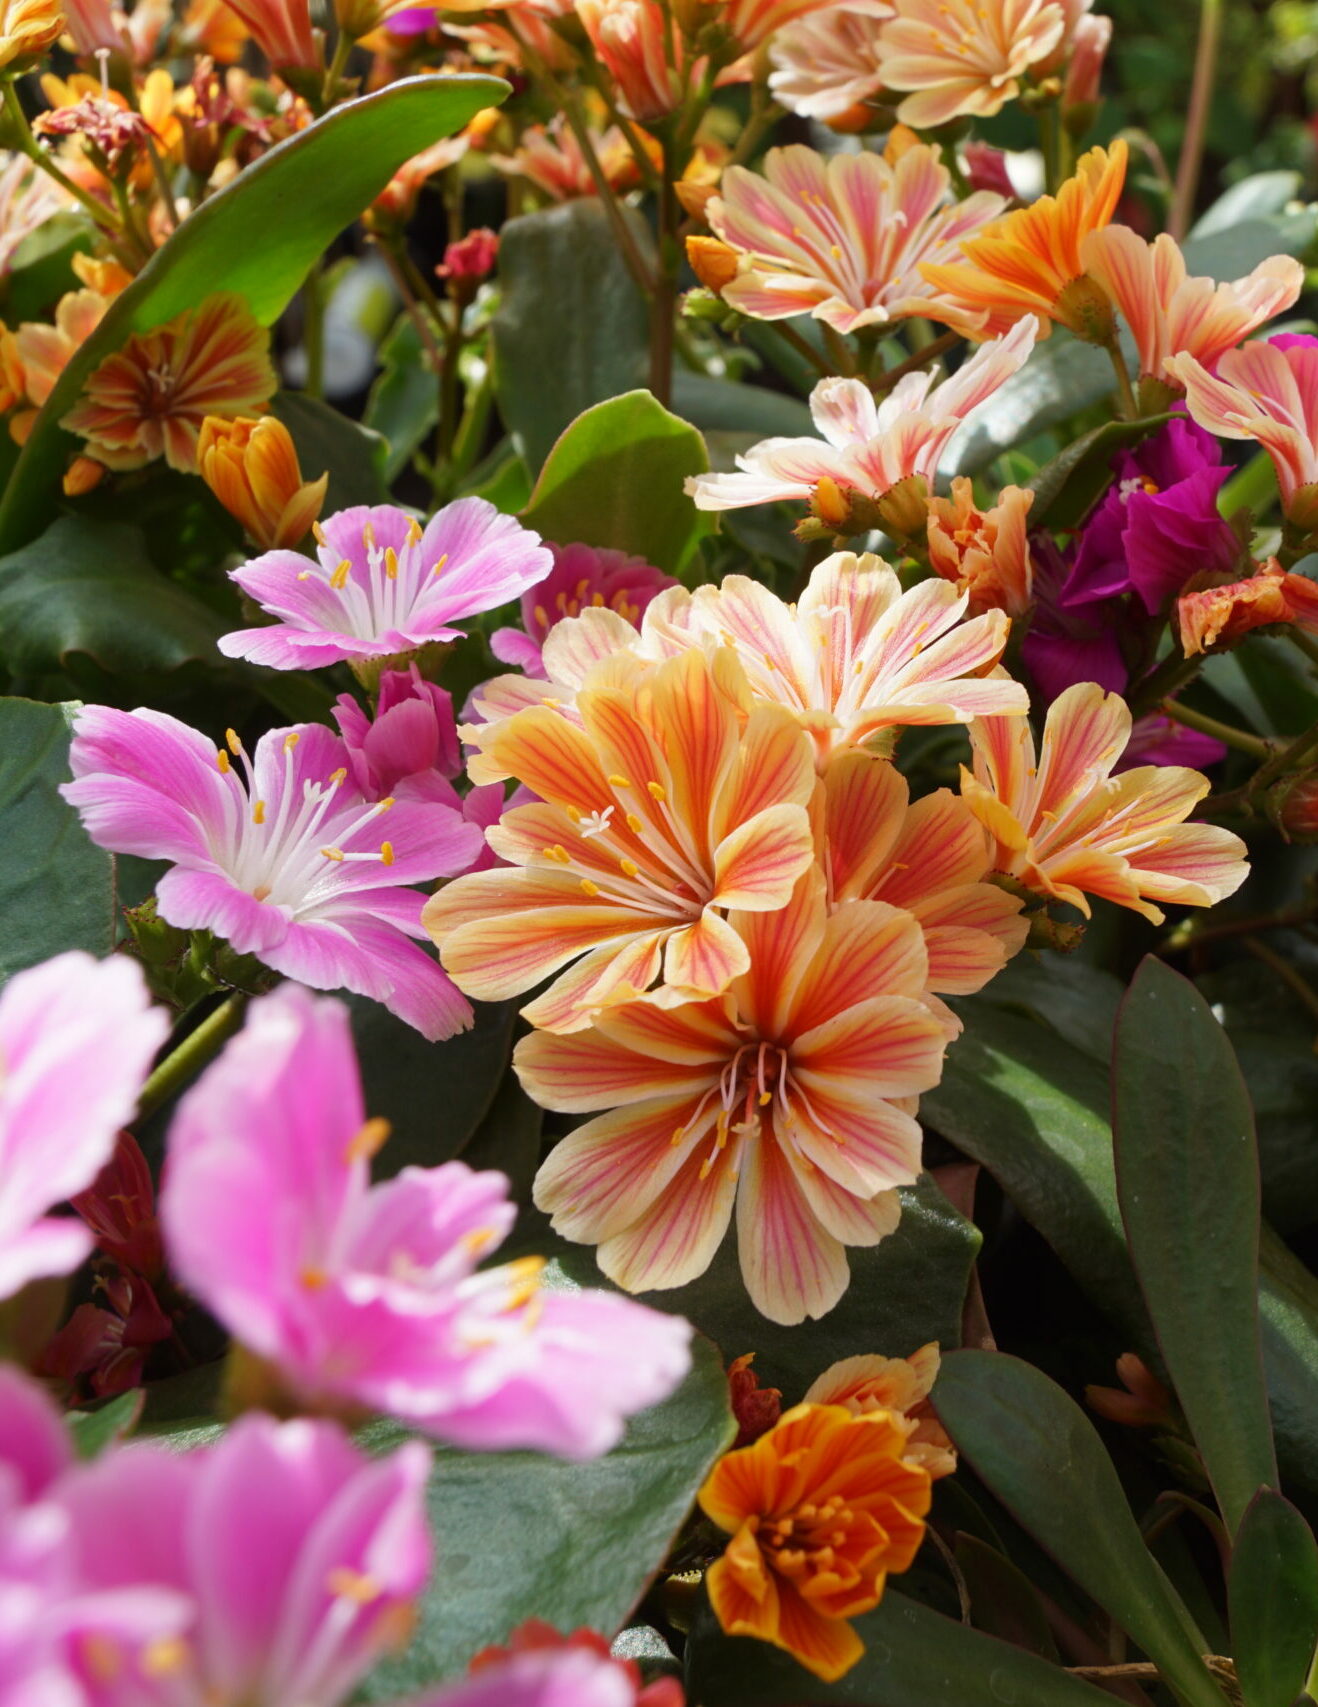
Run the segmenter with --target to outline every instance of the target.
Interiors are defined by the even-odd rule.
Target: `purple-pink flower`
[[[279,669],[310,669],[346,660],[367,673],[385,659],[404,657],[430,644],[448,644],[464,636],[453,623],[511,602],[548,575],[554,561],[537,536],[481,498],[467,496],[442,508],[424,528],[403,510],[390,506],[358,507],[338,512],[316,528],[317,552],[315,561],[287,549],[269,552],[231,573],[239,588],[278,620],[274,625],[236,631],[218,642],[222,653]]]
[[[376,999],[432,1040],[468,1028],[472,1011],[434,960],[417,945],[424,896],[410,885],[467,870],[483,851],[482,834],[451,805],[423,800],[370,799],[350,781],[346,743],[319,724],[265,734],[250,759],[234,734],[218,752],[203,734],[167,715],[144,709],[129,713],[93,705],[79,715],[70,754],[75,781],[62,789],[95,842],[114,851],[174,862],[156,889],[160,917],[182,929],[207,929],[286,976],[323,990],[344,987]]]
[[[637,1687],[621,1666],[585,1648],[568,1646],[513,1654],[504,1662],[482,1669],[469,1679],[423,1694],[406,1707],[638,1707]]]
[[[602,1291],[551,1292],[540,1289],[538,1258],[478,1271],[475,1264],[503,1240],[516,1218],[502,1174],[474,1172],[458,1161],[432,1169],[406,1168],[396,1178],[371,1187],[368,1160],[388,1134],[386,1123],[366,1120],[345,1007],[288,986],[254,1004],[246,1028],[182,1100],[172,1129],[161,1197],[162,1222],[177,1274],[249,1352],[273,1367],[302,1403],[345,1403],[386,1412],[449,1442],[475,1448],[532,1447],[578,1458],[603,1453],[620,1439],[624,1418],[670,1393],[689,1367],[688,1324]]]
[[[608,608],[636,626],[642,613],[659,593],[678,584],[675,579],[640,557],[619,551],[577,543],[549,546],[555,564],[549,576],[521,597],[522,629],[502,628],[490,635],[490,648],[499,661],[521,669],[529,676],[542,680],[547,676],[542,657],[543,643],[554,624],[579,615],[583,610],[597,607]]]
[[[70,952],[13,976],[0,998],[0,1299],[10,1297],[35,1278],[68,1273],[91,1253],[93,1235],[80,1219],[48,1217],[48,1209],[90,1186],[113,1153],[119,1128],[131,1118],[151,1062],[170,1029],[164,1012],[151,1006],[139,966],[121,957],[98,963],[86,953]]]

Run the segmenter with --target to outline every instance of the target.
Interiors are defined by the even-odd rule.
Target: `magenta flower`
[[[269,732],[249,759],[235,735],[218,753],[204,735],[164,713],[87,707],[78,718],[70,755],[75,781],[62,789],[95,842],[114,851],[175,862],[156,889],[160,917],[182,929],[208,929],[280,973],[320,989],[345,987],[377,1000],[430,1039],[444,1038],[471,1025],[472,1011],[433,959],[409,939],[421,937],[422,893],[408,886],[466,870],[482,852],[482,837],[451,805],[417,800],[371,800],[350,782],[347,745],[319,724]]]
[[[504,1662],[483,1668],[466,1680],[424,1694],[405,1707],[636,1707],[644,1700],[622,1666],[585,1648],[565,1647],[513,1654]],[[679,1707],[682,1699],[681,1688],[674,1684],[677,1693],[668,1698]]]
[[[1129,742],[1114,768],[1114,775],[1141,765],[1176,766],[1202,770],[1208,765],[1221,762],[1227,756],[1227,748],[1223,743],[1160,714],[1152,714],[1135,721]]]
[[[82,1602],[68,1645],[71,1665],[96,1707],[338,1707],[377,1660],[407,1636],[410,1608],[426,1582],[431,1554],[423,1502],[431,1454],[414,1441],[381,1459],[367,1459],[335,1424],[304,1419],[282,1424],[249,1412],[213,1447],[180,1454],[146,1442],[119,1448],[63,1477],[53,1496],[72,1524],[75,1575]],[[165,1592],[186,1610],[181,1629],[160,1628],[137,1642],[95,1626],[97,1604],[114,1607],[123,1596]]]
[[[291,550],[270,551],[231,574],[240,589],[278,620],[275,625],[233,632],[218,642],[222,653],[279,669],[315,668],[346,660],[357,665],[405,656],[434,643],[450,643],[464,636],[452,623],[506,604],[549,575],[554,559],[534,534],[481,498],[467,497],[445,506],[424,529],[403,510],[389,506],[359,507],[339,512],[317,528],[318,551],[315,563]]]
[[[151,1006],[139,966],[124,958],[98,962],[85,953],[72,951],[14,976],[0,996],[0,1299],[10,1297],[35,1278],[68,1273],[86,1258],[93,1246],[92,1232],[78,1219],[47,1217],[48,1210],[91,1185],[114,1151],[118,1129],[132,1117],[147,1072],[170,1027],[164,1012]]]
[[[551,574],[521,598],[522,629],[502,628],[490,635],[491,650],[499,661],[523,670],[528,676],[544,680],[546,673],[541,654],[545,638],[556,623],[594,607],[608,608],[636,626],[643,611],[659,593],[679,582],[637,555],[577,543],[549,546],[555,562]]]
[[[389,1413],[447,1441],[475,1448],[531,1447],[580,1458],[602,1453],[618,1442],[626,1416],[668,1395],[688,1368],[688,1324],[605,1292],[540,1292],[536,1258],[477,1272],[475,1262],[503,1240],[516,1218],[502,1174],[473,1172],[458,1161],[431,1169],[406,1168],[393,1180],[371,1187],[367,1162],[387,1134],[385,1123],[366,1120],[345,1007],[288,986],[254,1004],[246,1028],[184,1098],[173,1125],[161,1197],[162,1222],[177,1274],[249,1351],[273,1366],[303,1402],[347,1403]]]

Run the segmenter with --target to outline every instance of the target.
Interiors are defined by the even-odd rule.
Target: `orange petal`
[[[796,882],[814,860],[814,841],[809,816],[804,806],[783,803],[766,808],[733,830],[715,849],[713,905],[744,910],[775,910],[785,905]]]

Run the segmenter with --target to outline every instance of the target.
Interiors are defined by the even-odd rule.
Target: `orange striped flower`
[[[940,1348],[935,1341],[919,1348],[906,1359],[861,1354],[835,1363],[812,1383],[802,1402],[817,1405],[842,1405],[855,1416],[887,1410],[907,1428],[906,1460],[921,1465],[934,1480],[954,1472],[957,1461],[955,1449],[928,1401],[940,1367]]]
[[[723,1456],[700,1491],[699,1501],[706,1514],[733,1538],[707,1575],[711,1606],[727,1634],[748,1636],[780,1646],[827,1683],[842,1677],[862,1657],[865,1647],[847,1620],[878,1605],[889,1574],[908,1570],[922,1542],[932,1492],[928,1471],[903,1459],[907,1437],[895,1417],[883,1410],[856,1416],[842,1406],[803,1404],[786,1413],[775,1428],[747,1447]]]
[[[666,999],[714,996],[747,967],[749,950],[724,916],[727,909],[780,910],[814,854],[807,806],[815,783],[809,747],[795,720],[780,706],[754,704],[734,654],[693,650],[648,670],[632,661],[633,677],[624,687],[592,676],[576,703],[581,727],[544,705],[522,711],[495,727],[484,754],[495,771],[514,776],[539,797],[539,803],[512,809],[487,834],[491,846],[512,868],[470,873],[429,900],[423,918],[455,983],[479,999],[506,1000],[559,973],[551,988],[522,1011],[534,1024],[563,1032],[586,1026],[594,1009],[632,999],[659,981]]]
[[[1103,343],[1112,334],[1112,306],[1103,290],[1087,273],[1081,247],[1085,236],[1110,224],[1124,184],[1128,152],[1126,143],[1119,138],[1109,149],[1090,149],[1055,197],[1045,195],[962,242],[963,261],[949,264],[921,263],[921,273],[952,306],[952,316],[940,313],[936,297],[928,314],[960,326],[968,314],[987,313],[987,321],[974,334],[978,339],[1000,335],[1029,314],[1041,317],[1041,335],[1047,335],[1050,319],[1066,326],[1078,336]]]
[[[723,998],[680,1005],[648,1000],[600,1012],[591,1028],[564,1037],[538,1033],[520,1042],[513,1061],[524,1088],[540,1105],[570,1112],[605,1110],[554,1148],[536,1179],[535,1198],[562,1237],[596,1245],[603,1272],[629,1292],[680,1286],[704,1272],[736,1213],[738,1255],[748,1294],[762,1315],[789,1325],[833,1308],[849,1283],[845,1246],[873,1246],[896,1227],[901,1209],[894,1187],[914,1181],[920,1168],[920,1130],[907,1101],[938,1082],[949,1030],[922,998],[929,972],[920,925],[907,913],[879,902],[854,902],[828,915],[822,873],[812,868],[778,910],[734,913],[729,922],[748,963]]]
[[[1310,634],[1318,634],[1318,584],[1304,575],[1283,571],[1275,558],[1270,560],[1248,579],[1185,594],[1176,600],[1176,623],[1183,650],[1188,655],[1200,654],[1212,648],[1228,648],[1256,627],[1278,624],[1291,625]]]
[[[307,0],[225,0],[242,22],[261,51],[276,70],[292,68],[316,68],[320,60]]]
[[[44,54],[55,45],[65,26],[59,0],[0,0],[0,69],[18,62],[29,62]]]
[[[319,516],[328,485],[328,473],[313,482],[304,482],[292,437],[283,423],[273,416],[227,420],[208,415],[203,424],[198,445],[198,471],[225,508],[239,520],[250,539],[264,550],[297,546]]]
[[[1198,771],[1178,766],[1146,766],[1111,774],[1131,735],[1131,713],[1121,697],[1090,682],[1068,688],[1049,708],[1039,759],[1028,723],[993,719],[971,725],[974,773],[962,770],[962,796],[996,841],[994,867],[1041,896],[1066,901],[1090,915],[1089,895],[1101,896],[1161,924],[1164,916],[1156,902],[1209,906],[1236,891],[1248,873],[1243,842],[1230,831],[1214,825],[1184,822],[1211,785]]]
[[[1031,68],[1051,59],[1062,40],[1066,22],[1065,8],[1055,0],[911,0],[894,0],[895,17],[883,25],[878,38],[879,73],[890,91],[911,91],[897,108],[900,122],[925,131],[964,115],[991,116],[1019,94],[1022,80]]]

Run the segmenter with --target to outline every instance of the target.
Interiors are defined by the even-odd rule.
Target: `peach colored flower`
[[[1112,313],[1107,297],[1087,273],[1081,247],[1085,236],[1110,224],[1124,184],[1128,153],[1126,142],[1119,138],[1108,150],[1094,148],[1080,159],[1075,174],[1061,186],[1056,197],[1047,195],[1006,216],[963,245],[964,259],[952,265],[922,264],[923,274],[959,316],[969,312],[987,312],[987,319],[978,336],[998,335],[1029,314],[1041,317],[1041,336],[1047,336],[1053,319],[1081,337],[1103,339],[1111,333]],[[935,318],[945,318],[935,306],[928,311]]]
[[[461,132],[455,136],[442,138],[403,164],[371,205],[366,217],[368,225],[387,229],[406,224],[414,214],[421,191],[432,176],[454,165],[464,157],[470,145],[467,135]]]
[[[492,164],[506,174],[523,176],[557,202],[599,193],[577,138],[561,115],[556,115],[547,126],[528,126],[522,133],[514,155],[491,155]],[[617,125],[587,127],[590,140],[610,189],[622,193],[635,187],[640,181],[639,167],[630,146]]]
[[[1267,321],[1293,305],[1304,285],[1304,268],[1293,257],[1277,255],[1263,261],[1241,280],[1218,284],[1208,277],[1189,276],[1180,247],[1164,232],[1150,244],[1126,226],[1108,226],[1083,237],[1079,253],[1087,274],[1101,285],[1128,323],[1138,348],[1140,375],[1176,382],[1167,364],[1170,358],[1184,353],[1212,372],[1223,354],[1251,336]]]
[[[565,1032],[587,1025],[594,1009],[634,998],[659,981],[666,993],[688,999],[720,993],[748,964],[745,944],[722,915],[729,909],[780,909],[814,856],[807,806],[814,787],[809,747],[794,719],[779,705],[754,705],[735,655],[692,649],[624,685],[593,675],[576,701],[581,728],[543,705],[522,711],[496,727],[486,749],[496,767],[528,786],[540,802],[508,810],[486,839],[510,867],[469,874],[431,898],[422,917],[458,987],[480,999],[505,1000],[560,972],[548,990],[522,1011],[534,1024]]]
[[[903,1460],[905,1436],[894,1418],[882,1411],[856,1416],[841,1406],[806,1404],[787,1412],[775,1428],[750,1446],[726,1455],[718,1462],[697,1497],[707,1515],[734,1538],[706,1575],[711,1605],[726,1633],[754,1637],[784,1649],[826,1683],[842,1677],[863,1655],[865,1647],[847,1620],[879,1604],[889,1574],[908,1570],[922,1542],[931,1495],[928,1472]]]
[[[937,1342],[929,1342],[904,1359],[861,1354],[835,1363],[811,1384],[802,1403],[843,1406],[855,1416],[881,1411],[890,1413],[908,1431],[904,1459],[922,1466],[934,1480],[955,1471],[958,1456],[928,1400],[940,1368],[940,1350]]]
[[[187,472],[195,470],[199,434],[206,415],[234,418],[265,404],[278,385],[269,354],[269,332],[256,321],[242,296],[225,292],[206,299],[201,305],[148,332],[133,334],[122,349],[105,360],[87,380],[81,401],[63,418],[62,426],[86,439],[90,454],[112,469],[134,469],[163,454],[171,467]]]
[[[1246,580],[1184,594],[1176,600],[1176,623],[1183,650],[1187,656],[1230,647],[1255,627],[1283,623],[1318,635],[1318,584],[1304,575],[1284,572],[1274,558]]]
[[[1021,915],[1022,901],[988,880],[993,861],[993,845],[966,803],[943,788],[910,804],[907,783],[897,768],[853,751],[837,755],[824,775],[825,870],[834,907],[858,900],[878,900],[909,911],[923,930],[928,967],[926,991],[938,994],[971,994],[982,988],[1024,944],[1029,924]]]
[[[311,483],[303,480],[295,446],[286,426],[274,417],[225,419],[209,416],[203,422],[197,450],[198,471],[225,508],[239,520],[250,539],[264,550],[297,546],[320,515],[328,484],[327,472]]]
[[[829,0],[719,0],[716,16],[743,55],[747,55],[775,36],[778,31],[827,4]],[[744,78],[737,73],[737,80],[746,80],[751,73],[748,66]],[[734,80],[726,72],[720,81]]]
[[[0,68],[8,67],[16,61],[30,61],[40,57],[55,45],[64,28],[64,21],[59,0],[0,0]]]
[[[258,47],[275,69],[298,68],[316,68],[320,59],[312,29],[308,0],[225,0],[243,23]]]
[[[742,970],[721,998],[678,1005],[648,1000],[603,1010],[589,1029],[562,1036],[539,1031],[519,1043],[513,1061],[524,1088],[540,1105],[572,1113],[604,1110],[555,1146],[536,1178],[534,1197],[563,1238],[595,1245],[603,1273],[630,1292],[679,1286],[703,1273],[728,1230],[735,1206],[741,1275],[757,1310],[787,1325],[829,1312],[849,1284],[845,1246],[872,1246],[895,1229],[901,1211],[894,1187],[914,1181],[920,1169],[920,1130],[907,1101],[938,1082],[949,1031],[922,998],[928,968],[920,928],[908,913],[879,902],[854,902],[828,916],[823,875],[811,867],[776,910],[733,913],[729,926],[743,948]]]
[[[1101,74],[1113,33],[1113,21],[1110,17],[1086,12],[1076,21],[1069,44],[1070,51],[1062,97],[1062,112],[1064,119],[1071,118],[1077,108],[1093,109],[1101,98]]]
[[[1067,17],[1055,0],[925,0],[894,0],[896,16],[881,29],[878,46],[879,68],[889,90],[910,91],[897,109],[900,121],[926,131],[962,116],[989,117],[1018,96],[1027,73],[1049,59],[1062,41]]]
[[[57,213],[71,207],[71,199],[63,189],[22,155],[0,149],[0,279],[8,274],[14,257],[23,243]]]
[[[830,122],[850,113],[854,108],[881,95],[884,87],[879,62],[879,37],[883,23],[895,14],[891,0],[840,0],[795,20],[776,35],[768,52],[775,68],[768,81],[775,100],[794,114]]]
[[[1028,518],[1034,492],[1011,485],[1003,489],[995,506],[981,512],[975,504],[972,480],[960,476],[952,481],[952,497],[930,499],[927,533],[930,562],[935,571],[969,597],[968,611],[973,615],[997,608],[1012,616],[1022,616],[1032,604],[1033,569],[1027,537]]]
[[[65,293],[57,306],[54,323],[24,322],[10,338],[6,338],[5,397],[9,407],[25,398],[29,407],[18,411],[10,421],[10,436],[20,444],[26,441],[39,409],[43,406],[74,354],[96,328],[109,306],[109,299],[92,289]]]
[[[807,312],[843,333],[927,313],[934,291],[918,270],[921,260],[960,260],[962,242],[1000,215],[1006,203],[992,192],[976,192],[961,202],[949,200],[950,179],[937,147],[918,145],[905,151],[894,165],[876,153],[837,154],[827,159],[808,147],[794,145],[768,151],[762,176],[737,165],[724,172],[719,193],[707,203],[706,219],[717,236],[740,254],[738,274],[721,289],[725,301],[744,314],[769,321]],[[971,314],[967,324],[973,328],[984,317]]]
[[[616,85],[621,107],[631,117],[645,123],[662,118],[675,110],[683,98],[686,81],[680,37],[659,0],[576,0],[576,10],[594,51]]]
[[[1039,761],[1028,721],[985,720],[970,727],[975,771],[962,770],[962,796],[996,842],[995,867],[1041,897],[1066,901],[1090,916],[1089,895],[1098,895],[1161,924],[1164,915],[1156,902],[1209,906],[1236,891],[1248,873],[1243,842],[1219,826],[1183,822],[1211,785],[1198,771],[1178,766],[1142,766],[1112,777],[1112,770],[1130,738],[1132,719],[1124,700],[1091,682],[1068,688],[1049,708]]]

